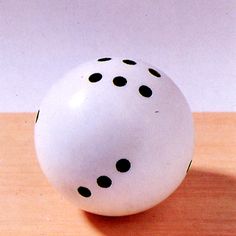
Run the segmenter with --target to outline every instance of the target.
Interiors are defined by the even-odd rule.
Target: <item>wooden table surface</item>
[[[62,197],[47,181],[40,169],[36,159],[33,138],[33,130],[35,117],[35,113],[0,113],[0,232],[1,236],[51,235],[55,236],[66,235],[107,235],[111,236],[116,235],[122,236],[129,235],[189,235],[236,236],[236,113],[194,113],[196,136],[195,152],[192,166],[187,176],[177,191],[166,200],[152,209],[137,215],[122,217],[105,217],[89,214],[81,211]]]

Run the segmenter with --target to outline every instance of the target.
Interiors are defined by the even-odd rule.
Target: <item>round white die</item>
[[[35,142],[38,159],[43,171],[51,183],[82,209],[86,211],[102,215],[117,216],[133,214],[149,209],[169,196],[179,185],[185,177],[192,159],[193,143],[193,133],[192,116],[188,105],[182,93],[170,79],[161,71],[152,66],[142,62],[119,58],[102,58],[81,65],[75,69],[54,85],[43,101],[37,116],[35,128]]]

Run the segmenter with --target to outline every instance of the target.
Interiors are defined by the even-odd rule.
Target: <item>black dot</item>
[[[106,58],[101,58],[97,60],[100,62],[102,62],[111,60],[111,58],[105,57]]]
[[[84,197],[90,197],[91,196],[91,192],[88,188],[80,186],[77,190],[78,190],[79,194]]]
[[[155,70],[151,68],[148,69],[151,74],[157,77],[161,77],[160,73]]]
[[[91,74],[89,77],[89,81],[92,82],[97,82],[102,79],[102,74],[98,73],[93,73],[95,74]]]
[[[132,164],[128,161],[130,160],[124,159],[119,159],[121,160],[117,161],[116,165],[116,169],[120,172],[126,172],[130,169],[131,165]]]
[[[188,173],[189,170],[192,163],[192,160],[191,160],[188,166],[186,173]]]
[[[39,116],[40,110],[38,110],[36,117],[35,123],[37,123]]]
[[[130,65],[135,65],[136,63],[137,62],[130,60],[127,59],[123,60],[124,63]]]
[[[110,178],[106,176],[101,176],[97,178],[97,183],[99,186],[103,188],[107,188],[111,186],[112,182]]]
[[[125,86],[127,82],[127,81],[124,77],[120,76],[118,76],[114,78],[113,81],[114,85],[118,86],[119,87]]]
[[[139,91],[142,96],[146,97],[150,97],[152,94],[152,90],[147,86],[143,85],[139,87]]]

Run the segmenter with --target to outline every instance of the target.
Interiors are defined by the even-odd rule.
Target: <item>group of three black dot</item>
[[[131,169],[131,164],[129,160],[125,159],[121,159],[116,162],[116,170],[122,173],[129,171],[130,167]],[[111,186],[112,185],[112,181],[108,176],[104,175],[97,177],[97,185],[102,188],[107,188]],[[90,197],[91,195],[91,191],[87,188],[88,187],[80,186],[77,190],[80,195],[84,197]]]

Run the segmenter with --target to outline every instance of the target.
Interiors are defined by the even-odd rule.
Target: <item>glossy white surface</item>
[[[160,202],[171,194],[183,180],[192,157],[193,143],[193,132],[191,112],[185,98],[173,82],[159,69],[139,61],[134,65],[124,63],[122,58],[113,58],[108,61],[100,61],[95,60],[81,65],[55,84],[41,104],[39,116],[35,128],[35,141],[38,158],[43,171],[53,185],[81,208],[87,211],[103,215],[116,216],[132,214],[148,209]],[[120,159],[126,159],[126,164],[130,162],[130,169],[125,172],[117,171],[116,164]],[[105,188],[98,185],[98,178],[102,176],[109,177],[111,184]],[[117,86],[113,83],[113,79],[118,76],[123,76],[128,82],[123,86]],[[150,97],[144,96],[138,91],[143,84],[153,91]],[[99,73],[103,76],[98,82],[90,82],[90,76],[95,73]],[[79,187],[86,188],[88,196],[82,196],[78,191]],[[149,72],[149,68],[154,69],[160,73],[161,77],[157,77]]]

